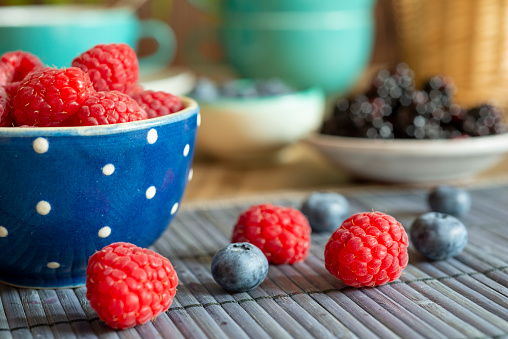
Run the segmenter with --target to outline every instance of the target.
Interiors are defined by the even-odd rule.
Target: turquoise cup
[[[15,50],[23,50],[37,55],[45,65],[60,67],[69,67],[73,59],[81,53],[98,44],[107,43],[126,43],[138,52],[138,44],[141,39],[154,39],[157,43],[157,50],[153,53],[140,59],[140,72],[145,74],[154,73],[168,66],[174,57],[176,49],[175,37],[170,27],[164,22],[150,19],[146,20],[140,20],[134,11],[128,8],[110,8],[94,6],[74,5],[38,5],[33,6],[20,6],[0,7],[0,54]]]
[[[260,0],[256,1],[238,0],[222,0],[214,10],[210,3],[203,0],[192,0],[196,5],[214,13],[219,17],[218,36],[224,52],[225,60],[241,77],[254,78],[280,77],[295,86],[303,88],[317,86],[322,88],[329,94],[338,94],[350,89],[363,73],[370,60],[374,42],[374,0],[343,1],[339,0]]]

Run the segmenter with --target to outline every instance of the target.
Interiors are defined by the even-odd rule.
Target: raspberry
[[[134,95],[132,96],[138,103],[147,113],[147,117],[150,118],[167,115],[178,111],[182,109],[183,107],[182,103],[179,97],[165,92],[159,91],[155,91],[147,90]]]
[[[0,59],[0,63],[8,64],[12,66],[14,70],[10,77],[9,82],[16,82],[24,80],[25,78],[30,72],[43,68],[44,66],[40,59],[36,56],[28,52],[22,51],[14,51],[10,52],[4,53]]]
[[[130,243],[118,242],[105,247],[91,256],[88,263],[86,285],[87,291],[86,296],[91,306],[97,313],[100,319],[113,328],[123,329],[145,323],[153,319],[169,308],[176,293],[176,287],[178,283],[178,277],[170,261],[166,258],[148,249],[138,247]]]
[[[310,246],[310,238],[311,230],[308,221],[300,211],[294,208],[277,206],[268,203],[252,206],[240,215],[233,230],[232,239],[232,243],[243,242],[248,242],[260,248],[267,258],[269,263],[276,264],[291,264],[305,260]]]
[[[77,112],[81,106],[95,90],[94,89],[88,75],[78,68],[72,67],[64,69],[57,69],[48,67],[32,72],[27,76],[14,96],[12,101],[13,117],[18,125],[41,126],[45,127],[64,126],[72,126],[72,118]]]
[[[0,59],[0,86],[5,86],[7,92],[12,98],[23,81],[30,72],[40,69],[44,67],[42,63],[38,57],[28,52],[20,51],[15,51],[4,53]]]
[[[348,285],[355,287],[382,285],[399,278],[403,269],[407,266],[408,260],[407,248],[408,244],[408,237],[402,225],[393,217],[380,212],[366,212],[354,214],[344,221],[341,226],[332,234],[325,247],[325,267],[333,275]]]
[[[10,83],[10,81],[15,71],[14,72],[14,67],[9,63],[4,63],[0,62],[0,87],[3,87]]]
[[[0,86],[0,127],[7,127],[12,125],[12,119],[10,113],[10,108],[9,97],[6,91],[3,87]]]
[[[138,105],[136,101],[126,94],[116,91],[111,91],[109,92],[97,92],[93,94],[87,99],[74,117],[74,124],[77,126],[83,126],[104,125],[128,122],[140,120],[146,118],[146,112]]]
[[[115,90],[125,93],[129,93],[136,87],[139,76],[139,69],[138,60],[135,51],[127,44],[122,43],[118,44],[101,44],[94,47],[81,54],[72,61],[72,66],[77,67],[88,73],[95,89],[98,91],[110,91]]]
[[[143,86],[139,84],[137,84],[137,85],[130,89],[130,91],[126,93],[132,97],[139,94],[145,90]]]

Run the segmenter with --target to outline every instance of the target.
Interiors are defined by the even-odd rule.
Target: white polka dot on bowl
[[[55,269],[60,267],[60,264],[57,262],[49,262],[48,264],[47,262],[47,267],[50,268]]]
[[[107,176],[109,176],[113,174],[115,170],[115,166],[112,164],[106,164],[102,169],[102,173]]]
[[[32,145],[35,152],[41,154],[45,153],[48,151],[49,147],[49,143],[46,138],[39,137],[34,140]]]
[[[153,129],[150,129],[147,135],[147,140],[149,144],[153,144],[157,141],[158,137],[158,135],[157,130]]]
[[[155,196],[156,192],[156,188],[154,186],[150,186],[146,191],[146,197],[147,199],[151,199]]]
[[[37,203],[36,208],[37,213],[41,215],[46,215],[50,213],[51,209],[51,205],[46,201],[41,201]]]

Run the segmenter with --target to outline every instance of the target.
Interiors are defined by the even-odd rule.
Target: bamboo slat
[[[304,262],[291,265],[271,266],[267,277],[261,285],[252,291],[240,293],[227,293],[213,279],[210,268],[214,254],[229,243],[232,228],[239,214],[257,200],[218,205],[183,206],[171,225],[152,248],[171,260],[179,276],[178,291],[170,309],[149,323],[122,331],[111,329],[101,321],[86,299],[86,288],[37,290],[18,288],[0,284],[0,338],[143,338],[416,338],[475,338],[508,336],[508,214],[505,204],[508,199],[508,186],[469,188],[474,204],[472,210],[461,218],[469,230],[469,243],[462,253],[446,261],[428,261],[409,247],[410,260],[400,279],[376,288],[357,289],[349,287],[326,271],[323,261],[323,249],[331,233],[313,233],[310,253]],[[426,203],[427,191],[422,189],[390,190],[371,189],[345,194],[350,203],[350,213],[379,210],[395,216],[407,230],[417,216],[430,210]],[[266,202],[297,208],[301,206],[303,197],[287,195]]]

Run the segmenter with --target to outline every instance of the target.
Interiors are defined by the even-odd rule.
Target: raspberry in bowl
[[[0,281],[17,286],[41,288],[57,288],[85,285],[88,259],[98,250],[114,242],[126,242],[145,248],[153,244],[168,226],[178,210],[190,176],[197,132],[200,122],[199,107],[193,99],[180,97],[182,108],[177,112],[148,119],[144,110],[124,93],[116,91],[103,92],[94,90],[80,105],[76,113],[70,115],[69,110],[58,112],[58,102],[49,98],[48,91],[44,91],[42,106],[55,118],[35,121],[61,121],[62,125],[33,126],[35,120],[21,127],[0,127],[0,172],[3,178],[0,187]],[[20,104],[18,114],[28,119],[36,116],[35,111],[25,112]],[[87,103],[90,100],[96,100],[97,104]],[[80,89],[88,89],[87,83]],[[41,89],[40,84],[33,87]]]
[[[177,211],[187,184],[192,161],[199,118],[198,106],[192,99],[182,98],[185,108],[177,113],[156,118],[111,125],[70,127],[42,127],[26,128],[0,127],[0,169],[3,179],[0,185],[0,280],[13,285],[36,287],[61,287],[82,285],[85,281],[85,271],[89,256],[110,243],[120,241],[129,242],[141,247],[147,247],[154,243],[169,224]]]

